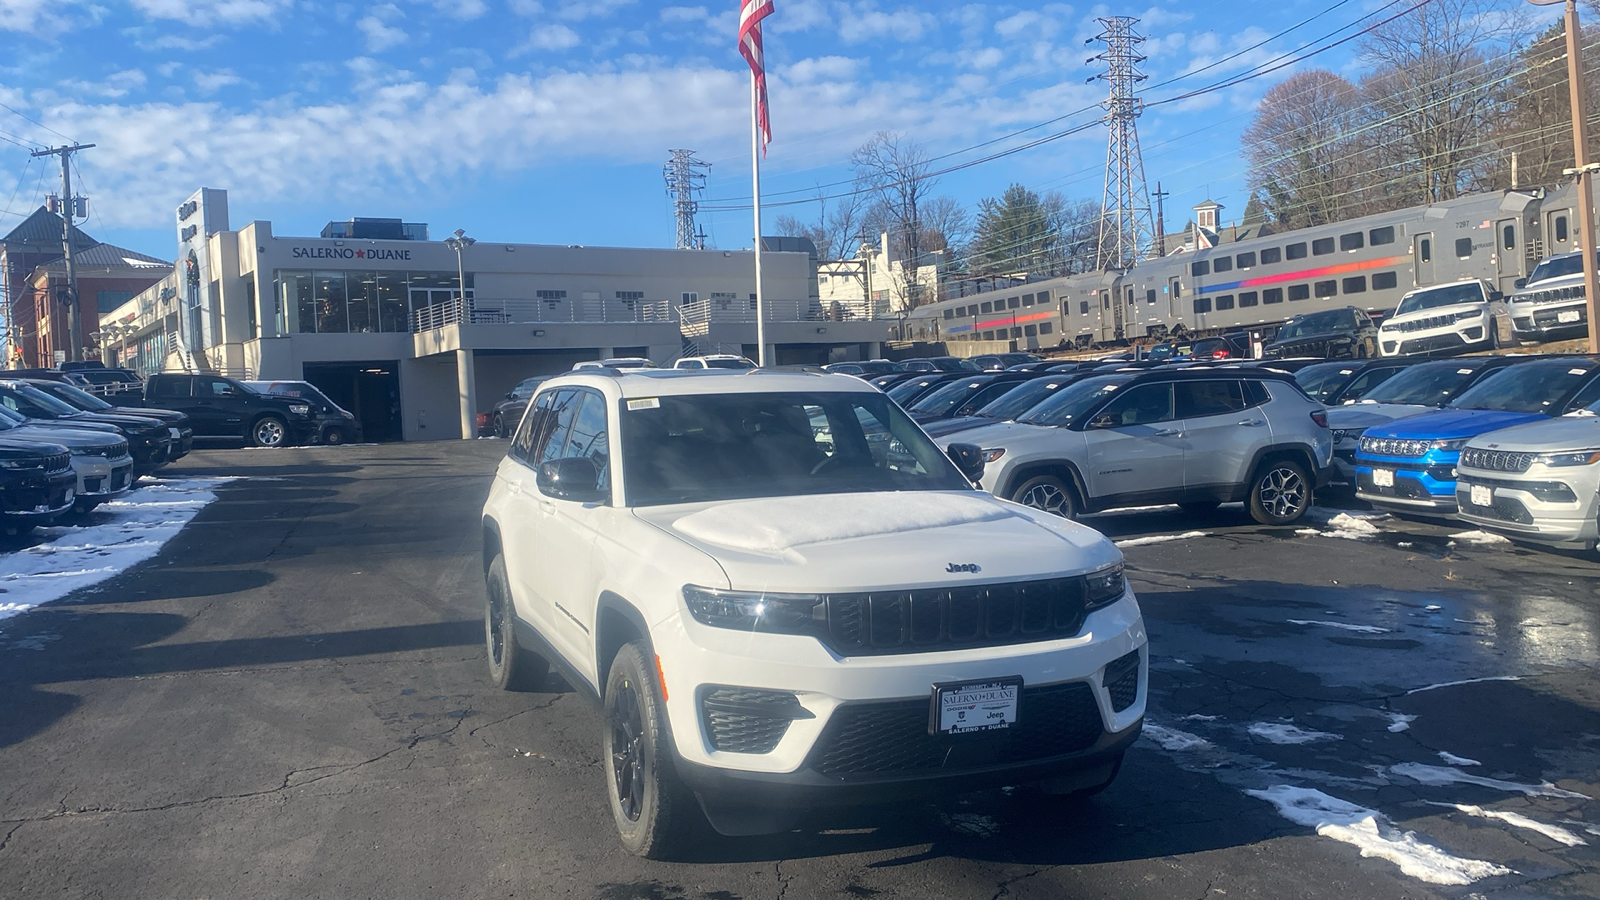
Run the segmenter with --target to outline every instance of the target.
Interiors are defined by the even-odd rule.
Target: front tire
[[[545,658],[519,647],[514,630],[515,616],[503,556],[497,554],[491,562],[487,577],[487,601],[485,611],[485,641],[491,682],[499,689],[510,691],[533,691],[538,689],[548,675],[549,663]]]
[[[623,645],[610,667],[604,698],[603,762],[606,768],[609,805],[623,845],[632,854],[651,859],[668,859],[677,841],[695,830],[696,800],[676,776],[665,707],[653,655],[641,640]]]
[[[1025,480],[1012,492],[1011,500],[1025,506],[1070,519],[1075,518],[1076,510],[1070,487],[1058,477],[1051,475],[1040,475]]]
[[[493,432],[496,437],[503,438],[507,437],[505,422],[502,414],[496,413],[493,418]]]
[[[347,442],[345,431],[342,427],[330,428],[324,438],[325,444],[332,446],[341,445]]]
[[[267,415],[262,417],[252,424],[249,435],[250,444],[257,447],[281,447],[287,443],[288,433],[285,421],[280,417],[273,415]]]
[[[1267,463],[1259,468],[1252,481],[1248,505],[1253,519],[1262,525],[1288,525],[1298,520],[1311,505],[1312,485],[1304,465],[1289,459],[1279,459]]]

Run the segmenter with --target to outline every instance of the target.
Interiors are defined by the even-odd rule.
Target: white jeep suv
[[[891,802],[922,795],[1035,783],[1048,793],[1084,795],[1109,785],[1141,727],[1146,697],[1146,634],[1118,549],[1092,529],[973,490],[982,462],[976,447],[956,446],[947,457],[888,397],[856,377],[767,371],[657,372],[571,374],[543,383],[497,472],[483,514],[487,646],[491,678],[506,689],[535,689],[551,665],[605,710],[602,738],[610,807],[625,846],[635,854],[663,858],[703,814],[721,834],[771,833],[791,828],[809,807]]]

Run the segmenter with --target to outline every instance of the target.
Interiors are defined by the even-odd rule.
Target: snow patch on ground
[[[1220,717],[1213,715],[1191,714],[1180,717],[1181,721],[1215,721]]]
[[[1191,531],[1178,534],[1160,535],[1115,541],[1115,545],[1120,548],[1149,545],[1208,536],[1209,532],[1199,531]]]
[[[1439,786],[1457,783],[1470,784],[1531,796],[1586,800],[1593,799],[1583,794],[1559,788],[1547,782],[1528,784],[1506,781],[1468,774],[1457,769],[1414,763],[1404,763],[1389,767],[1389,771],[1430,786]]]
[[[110,513],[110,520],[86,526],[51,526],[37,530],[46,542],[0,556],[0,620],[34,607],[60,599],[77,590],[93,586],[151,558],[203,508],[218,499],[212,489],[236,479],[228,478],[159,478],[117,499],[100,505],[94,514],[97,519]]]
[[[1143,727],[1142,736],[1158,744],[1162,749],[1175,752],[1206,748],[1210,746],[1209,742],[1202,738],[1179,730],[1166,728],[1146,722]]]
[[[1566,829],[1553,825],[1542,823],[1514,812],[1485,809],[1477,806],[1462,804],[1437,804],[1447,805],[1473,816],[1503,821],[1515,827],[1533,831],[1569,847],[1587,845],[1586,841]]]
[[[1343,740],[1340,735],[1299,728],[1291,724],[1258,722],[1248,726],[1247,731],[1254,736],[1275,744],[1290,745],[1304,744],[1322,741]]]
[[[1438,754],[1442,761],[1453,766],[1478,766],[1482,764],[1479,761],[1468,758],[1457,756],[1446,751],[1439,751]]]
[[[1376,634],[1389,633],[1390,630],[1374,626],[1353,624],[1316,620],[1298,620],[1290,619],[1288,623],[1304,626],[1321,626],[1368,634]]]
[[[1317,834],[1356,846],[1363,856],[1384,859],[1398,866],[1404,874],[1425,882],[1443,885],[1465,885],[1487,877],[1510,874],[1511,870],[1490,862],[1456,857],[1418,839],[1415,833],[1400,830],[1375,811],[1340,800],[1316,790],[1278,784],[1264,790],[1248,790],[1244,792],[1273,804],[1282,816],[1298,824],[1315,829]]]
[[[1460,680],[1433,684],[1407,691],[1407,695],[1419,693],[1447,687],[1494,681],[1516,681],[1521,680],[1521,676],[1502,675]],[[1481,623],[1469,623],[1473,624],[1483,624]]]
[[[1494,546],[1499,545],[1510,546],[1512,542],[1507,537],[1479,530],[1474,530],[1449,535],[1451,539],[1477,545],[1488,546]]]
[[[1410,722],[1415,721],[1418,716],[1398,713],[1388,713],[1391,723],[1386,730],[1395,733],[1399,733],[1409,730]]]

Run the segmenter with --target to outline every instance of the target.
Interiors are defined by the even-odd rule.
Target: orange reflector
[[[658,675],[658,680],[660,684],[663,698],[664,701],[668,699],[668,693],[661,661],[660,656],[656,654],[655,659]]]

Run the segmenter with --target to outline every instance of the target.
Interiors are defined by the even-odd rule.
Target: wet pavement
[[[173,474],[242,475],[150,564],[92,590],[0,624],[0,896],[503,896],[662,900],[825,897],[1239,898],[1600,897],[1600,577],[1600,554],[1554,553],[1487,539],[1465,527],[1326,510],[1293,528],[1260,528],[1237,506],[1194,517],[1166,507],[1087,519],[1123,545],[1153,642],[1148,728],[1110,789],[1087,803],[1063,803],[1018,788],[836,818],[787,836],[703,842],[689,862],[653,864],[622,853],[604,805],[598,716],[572,693],[512,694],[490,691],[483,673],[477,512],[502,443],[197,452]]]

